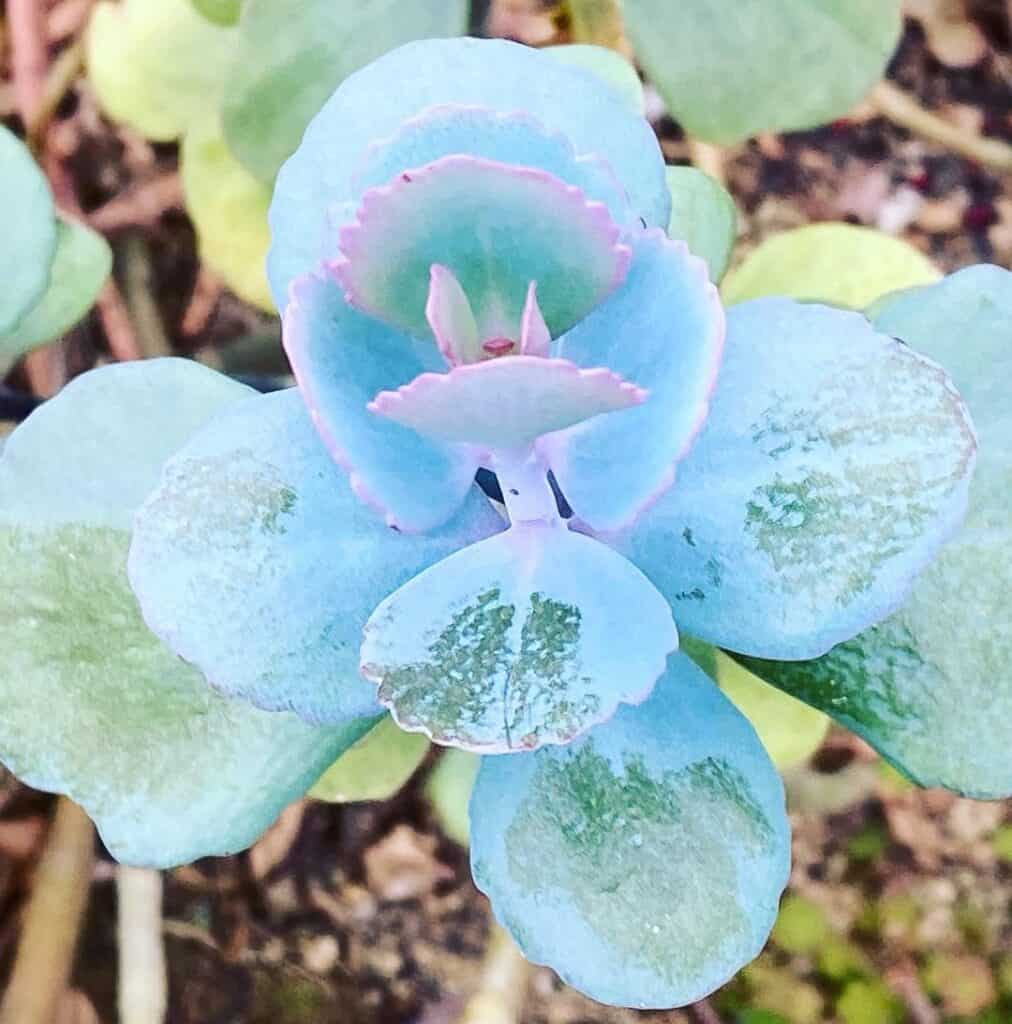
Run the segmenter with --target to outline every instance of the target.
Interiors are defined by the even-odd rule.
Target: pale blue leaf
[[[1008,601],[1012,590],[1012,527],[1009,514],[1012,474],[1012,272],[983,265],[962,271],[938,284],[882,300],[875,315],[875,325],[944,364],[968,403],[979,436],[980,450],[965,526],[918,579],[906,603],[891,617],[814,662],[792,665],[750,661],[752,669],[778,686],[820,708],[860,734],[905,774],[924,786],[943,786],[969,796],[990,799],[1012,796],[1012,624]]]
[[[638,215],[651,225],[667,227],[670,207],[661,152],[648,123],[628,108],[623,98],[591,72],[566,65],[549,55],[503,40],[460,39],[413,42],[388,54],[347,79],[308,126],[302,145],[279,172],[271,214],[273,243],[269,258],[269,274],[279,308],[284,308],[289,282],[312,268],[326,254],[320,248],[328,236],[325,214],[338,203],[357,199],[350,182],[376,140],[393,135],[405,121],[434,106],[450,104],[485,107],[498,113],[526,112],[552,131],[566,134],[579,155],[597,154],[610,163]]]
[[[269,710],[291,709],[307,721],[337,724],[379,711],[373,688],[358,672],[361,631],[370,613],[383,598],[414,575],[463,546],[501,528],[501,520],[475,486],[457,517],[439,533],[409,537],[387,527],[357,500],[315,433],[296,389],[247,401],[224,412],[167,463],[161,482],[138,513],[129,564],[131,580],[148,623],[183,658],[201,668],[215,688]]]
[[[402,124],[391,137],[374,143],[352,182],[352,193],[359,195],[368,189],[387,184],[406,171],[419,168],[443,157],[462,153],[500,163],[540,169],[581,190],[589,200],[605,203],[614,221],[625,226],[639,225],[638,215],[630,207],[628,198],[607,161],[595,155],[577,156],[569,139],[558,131],[548,131],[532,115],[519,111],[504,113],[471,106],[450,105],[431,108]],[[618,61],[629,66],[618,54],[611,54]]]
[[[976,442],[961,398],[942,370],[903,345],[875,331],[861,315],[782,299],[762,299],[735,307],[728,314],[728,338],[709,417],[670,491],[617,546],[641,567],[671,602],[680,628],[718,646],[761,657],[791,660],[816,657],[889,614],[903,601],[916,575],[929,564],[963,520]]]
[[[425,531],[446,522],[461,505],[473,482],[479,459],[463,449],[423,437],[414,430],[372,413],[366,406],[380,391],[405,385],[421,373],[447,369],[444,360],[433,342],[419,341],[351,308],[340,286],[329,276],[322,273],[304,276],[292,286],[292,299],[284,318],[284,344],[313,419],[330,453],[348,472],[352,490],[390,525],[409,531]]]
[[[0,641],[6,657],[0,680],[0,759],[29,785],[69,795],[90,813],[111,853],[125,862],[162,867],[239,850],[257,839],[286,804],[301,795],[331,762],[367,728],[372,719],[335,729],[313,729],[288,714],[268,714],[216,695],[197,671],[180,660],[147,630],[127,581],[126,563],[132,512],[157,481],[162,462],[220,409],[248,399],[249,389],[196,364],[177,359],[105,367],[80,377],[31,416],[11,437],[0,461]]]
[[[706,265],[688,252],[684,243],[670,241],[658,230],[631,237],[633,257],[626,281],[608,300],[555,344],[553,353],[585,367],[606,367],[649,393],[639,408],[603,417],[544,439],[544,450],[565,497],[578,517],[600,531],[614,531],[632,522],[639,512],[670,485],[678,462],[703,423],[718,369],[724,334],[724,316],[715,287],[709,282]]]
[[[531,749],[546,743],[565,743],[611,715],[619,703],[643,701],[663,671],[666,655],[677,647],[677,634],[668,606],[637,569],[604,545],[568,530],[561,524],[525,523],[455,554],[412,580],[378,606],[366,625],[361,654],[362,673],[379,685],[379,697],[403,728],[427,733],[436,742],[484,753]]]
[[[621,708],[613,720],[567,747],[546,747],[532,754],[483,758],[470,805],[472,870],[477,885],[489,896],[495,915],[531,961],[552,966],[566,982],[600,1002],[646,1009],[685,1005],[704,997],[760,952],[772,927],[789,870],[790,840],[781,781],[749,723],[688,657],[676,654],[650,699],[638,708]]]

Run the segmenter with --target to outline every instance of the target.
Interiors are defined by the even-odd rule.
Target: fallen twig
[[[116,873],[118,918],[119,974],[119,1011],[121,1024],[161,1024],[167,1012],[168,993],[162,918],[162,877],[159,871],[119,866]]]
[[[722,185],[726,185],[727,179],[725,157],[725,152],[721,147],[690,137],[687,142],[689,155],[692,164]]]
[[[979,164],[1003,172],[1012,172],[1012,145],[998,139],[987,138],[959,127],[925,108],[913,97],[889,81],[881,81],[873,91],[870,99],[880,114],[896,124],[929,141],[937,143]]]
[[[67,798],[60,798],[44,851],[35,876],[31,897],[24,919],[18,950],[9,984],[0,1007],[0,1024],[51,1024],[69,979],[79,932],[87,902],[94,861],[94,829],[85,812]]]
[[[165,329],[158,306],[153,296],[151,286],[152,266],[147,242],[139,233],[133,232],[125,238],[122,246],[123,264],[123,291],[130,320],[136,330],[136,339],[141,355],[148,358],[171,355],[173,349]]]
[[[176,172],[165,172],[147,181],[132,186],[89,214],[88,221],[93,228],[106,234],[110,234],[129,228],[154,226],[167,211],[181,207],[183,199],[179,177]]]

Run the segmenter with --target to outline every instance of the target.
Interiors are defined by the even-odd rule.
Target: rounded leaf
[[[463,846],[468,847],[470,828],[468,806],[481,761],[480,757],[470,752],[449,747],[442,752],[426,783],[425,791],[441,828],[453,840]]]
[[[360,198],[352,188],[353,178],[375,140],[391,137],[403,123],[429,109],[449,104],[484,108],[500,114],[524,112],[549,130],[567,136],[579,156],[598,154],[608,162],[626,191],[637,214],[651,225],[667,227],[670,210],[663,161],[656,138],[646,121],[629,110],[622,98],[592,73],[561,63],[549,55],[504,40],[446,39],[411,43],[384,56],[347,79],[309,125],[299,148],[279,173],[271,213],[273,236],[268,272],[277,304],[283,305],[289,281],[307,272],[323,257],[330,235],[326,215],[341,203]]]
[[[610,48],[587,44],[567,44],[542,48],[544,52],[550,54],[557,60],[590,72],[610,86],[626,103],[630,110],[641,116],[645,114],[644,88],[635,67],[627,58]]]
[[[896,290],[936,282],[942,274],[931,261],[909,243],[872,229],[843,223],[826,223],[806,226],[773,236],[755,249],[740,266],[729,272],[723,282],[722,294],[726,303],[731,304],[768,296],[779,296],[861,310],[883,295]]]
[[[781,781],[749,723],[685,655],[675,655],[650,699],[639,707],[621,709],[612,721],[567,747],[546,747],[532,754],[483,758],[470,806],[472,871],[477,885],[489,896],[495,915],[531,961],[552,966],[565,981],[600,1002],[646,1009],[686,1005],[704,997],[760,952],[771,929],[789,870],[790,840]]]
[[[174,141],[216,108],[235,46],[235,31],[215,25],[199,14],[190,0],[124,0],[123,4],[100,0],[93,12],[86,37],[88,74],[101,107],[109,117],[156,141]]]
[[[639,60],[674,115],[688,133],[715,143],[734,143],[754,134],[810,128],[844,115],[881,78],[900,37],[901,20],[898,0],[683,0],[675,10],[667,0],[623,0],[625,26]]]
[[[390,529],[354,497],[344,474],[334,465],[311,423],[297,389],[254,398],[224,411],[167,462],[160,480],[137,515],[128,569],[148,623],[182,657],[203,670],[214,687],[268,710],[292,710],[308,721],[338,724],[380,711],[372,688],[357,672],[361,631],[371,611],[391,591],[452,552],[501,528],[501,521],[476,487],[466,496],[459,514],[442,531],[411,537]]]
[[[883,300],[875,316],[875,326],[945,364],[968,403],[979,437],[979,456],[964,527],[917,580],[909,598],[894,615],[817,660],[798,664],[748,662],[754,671],[791,694],[823,710],[865,738],[899,770],[923,786],[942,786],[979,799],[1012,797],[1012,628],[1007,601],[1012,590],[1012,532],[1008,501],[1012,490],[1012,406],[1008,384],[1012,378],[1012,273],[996,267],[982,266],[961,271],[938,284]]]
[[[677,648],[677,633],[667,604],[636,568],[605,546],[562,526],[526,522],[455,554],[412,580],[377,606],[365,627],[361,653],[362,673],[379,686],[379,698],[403,728],[424,732],[437,742],[487,754],[532,749],[546,743],[565,743],[611,715],[619,703],[643,701],[663,671],[666,654]]]
[[[730,309],[724,357],[706,423],[678,471],[675,485],[616,544],[672,602],[677,622],[686,632],[726,649],[780,660],[814,658],[896,610],[917,577],[961,525],[976,454],[976,438],[963,401],[942,368],[875,329],[859,314],[782,299],[761,299]]]
[[[246,0],[243,6],[236,57],[230,71],[223,112],[226,137],[230,146],[248,170],[269,186],[284,160],[295,150],[308,123],[344,78],[388,51],[410,40],[456,36],[467,31],[468,0],[412,0],[407,5],[399,0],[300,0],[295,6],[272,0]]]
[[[339,757],[314,785],[308,795],[315,799],[338,803],[386,800],[398,792],[408,781],[425,758],[430,746],[427,737],[402,730],[386,715],[367,733]]]
[[[0,125],[0,186],[7,211],[16,211],[16,215],[5,217],[4,237],[0,252],[0,334],[10,332],[38,301],[46,289],[56,245],[56,222],[52,196],[45,177],[22,142],[6,128]],[[4,343],[0,340],[0,367],[6,356]]]
[[[301,795],[327,765],[366,730],[372,719],[329,730],[313,729],[288,714],[271,715],[217,696],[200,676],[147,630],[127,581],[126,562],[132,513],[157,480],[161,462],[220,409],[248,397],[248,389],[199,365],[175,359],[109,366],[80,377],[31,416],[10,438],[0,460],[0,559],[5,585],[0,590],[0,640],[8,661],[0,679],[0,759],[29,785],[70,795],[90,813],[111,853],[127,863],[166,867],[208,855],[233,853],[257,839],[287,803]]]
[[[242,5],[242,0],[192,0],[193,5],[201,15],[216,25],[225,26],[230,26],[238,23]]]
[[[112,267],[112,252],[104,238],[84,224],[61,218],[57,225],[57,244],[46,290],[37,303],[26,313],[12,330],[0,336],[0,366],[6,360],[14,360],[30,350],[57,339],[84,317],[93,304]]]
[[[672,201],[672,210],[668,231],[671,238],[684,240],[692,252],[707,263],[711,281],[720,282],[728,265],[737,234],[737,210],[734,200],[720,183],[694,167],[668,167],[666,173]]]
[[[267,216],[271,191],[251,175],[230,153],[213,119],[203,119],[199,124],[195,123],[183,139],[180,158],[180,170],[187,211],[196,229],[201,258],[224,279],[227,285],[242,299],[268,312],[275,309],[267,282],[265,263],[270,240]]]

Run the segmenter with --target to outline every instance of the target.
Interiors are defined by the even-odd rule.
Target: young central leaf
[[[560,430],[605,413],[627,409],[644,401],[647,393],[603,368],[582,370],[570,361],[519,355],[457,367],[446,374],[425,373],[396,391],[383,391],[368,405],[370,410],[437,440],[501,447],[520,447],[530,444],[541,435]]]
[[[559,526],[523,524],[457,553],[418,576],[384,601],[366,623],[361,655],[362,673],[379,685],[379,697],[404,729],[425,732],[439,743],[487,753],[499,753],[564,743],[611,716],[620,702],[637,703],[646,697],[665,666],[666,656],[677,647],[677,633],[668,606],[637,569],[604,545]]]
[[[432,265],[442,266],[456,277],[485,336],[516,337],[531,282],[537,282],[541,310],[552,337],[563,333],[599,305],[624,279],[631,251],[619,241],[619,230],[602,203],[590,201],[580,189],[536,168],[512,166],[469,156],[451,155],[419,168],[404,171],[391,184],[370,190],[363,196],[356,221],[340,230],[340,258],[332,267],[350,302],[362,311],[422,339],[431,337],[426,311]]]

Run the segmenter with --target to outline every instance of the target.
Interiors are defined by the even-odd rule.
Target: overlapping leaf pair
[[[403,727],[484,755],[470,809],[474,877],[525,952],[600,1000],[636,1006],[672,1006],[702,997],[761,949],[788,873],[789,839],[781,782],[748,722],[678,647],[677,630],[773,666],[857,647],[844,682],[783,668],[784,687],[864,727],[862,693],[847,690],[877,655],[858,634],[893,613],[964,516],[977,442],[961,398],[941,368],[854,313],[772,299],[722,310],[704,264],[664,234],[670,204],[662,159],[650,129],[603,81],[513,43],[461,40],[407,45],[348,79],[315,119],[275,189],[270,272],[299,389],[262,398],[207,370],[174,361],[105,369],[82,378],[16,432],[0,464],[0,543],[19,590],[3,613],[5,646],[18,653],[18,708],[0,732],[0,751],[29,782],[72,793],[93,813],[113,851],[126,860],[163,864],[242,846],[388,708]],[[473,482],[480,467],[498,475],[508,526]],[[886,722],[907,720],[901,684],[893,682]],[[900,300],[880,315],[899,334]],[[45,472],[59,458],[64,478]]]

